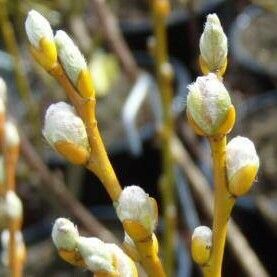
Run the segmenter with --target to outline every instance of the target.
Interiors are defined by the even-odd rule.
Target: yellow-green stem
[[[87,129],[88,134],[90,143],[93,146],[91,150],[89,164],[88,162],[87,168],[96,174],[101,181],[113,201],[117,201],[120,195],[122,190],[118,180],[109,159],[107,154],[100,134],[98,129],[96,120],[93,122],[88,122],[87,126],[91,126],[91,129]],[[144,247],[140,248],[140,243],[136,244],[137,249],[140,254],[141,262],[149,277],[156,277],[154,276],[164,277],[165,276],[163,268],[159,258],[153,250],[153,240],[151,239],[148,243],[144,241]],[[145,249],[149,249],[148,253]],[[146,248],[145,243],[148,244]]]
[[[226,237],[227,232],[228,222],[231,212],[235,202],[235,198],[229,193],[226,172],[226,136],[222,136],[218,137],[214,137],[210,138],[210,143],[212,154],[213,163],[214,185],[214,207],[213,230],[213,240],[211,256],[209,261],[205,267],[203,268],[205,276],[210,277],[220,277],[221,275],[222,264]]]
[[[151,259],[147,258],[142,259],[141,263],[142,263],[144,270],[145,268],[148,275],[148,277],[155,277],[159,276],[160,277],[164,277],[166,276],[162,265],[160,260],[157,255],[156,257],[151,257]]]
[[[68,97],[85,123],[89,140],[91,147],[90,157],[86,167],[95,174],[101,181],[113,201],[117,201],[121,193],[122,189],[109,159],[100,134],[95,116],[95,109],[96,101],[92,98],[87,99],[80,97],[76,90],[72,85],[59,63],[56,63],[50,72],[62,86],[66,92]],[[149,256],[144,256],[143,250],[139,249],[137,250],[142,258],[142,264],[147,273],[150,277],[155,276],[154,273],[158,273],[162,277],[165,275],[159,273],[164,271],[163,270],[161,263],[157,254]],[[151,243],[150,248],[154,249]]]
[[[105,188],[108,193],[113,201],[117,201],[122,191],[121,187],[111,164],[107,154],[100,134],[97,126],[95,121],[94,130],[89,130],[88,133],[91,145],[93,145],[91,152],[90,159],[87,168],[94,172],[101,181]]]
[[[90,157],[87,166],[88,169],[97,175],[97,176],[101,181],[108,193],[112,200],[116,201],[120,195],[122,189],[118,180],[108,157],[107,153],[97,126],[97,122],[95,116],[95,108],[96,102],[94,98],[90,99],[84,99],[78,94],[65,74],[60,64],[58,62],[49,73],[54,76],[66,92],[68,97],[76,109],[78,113],[85,123],[89,140],[91,147]]]
[[[169,65],[168,60],[167,38],[166,33],[166,17],[162,9],[159,9],[158,5],[159,0],[152,0],[152,8],[154,28],[155,45],[153,50],[156,64],[156,72],[161,95],[163,115],[162,132],[162,143],[163,169],[161,187],[163,211],[165,226],[163,241],[164,259],[165,269],[167,276],[173,276],[174,250],[174,240],[176,215],[175,214],[174,184],[173,163],[172,155],[170,146],[173,133],[173,121],[171,105],[172,105],[172,97],[173,93],[172,88],[172,72],[167,71]]]

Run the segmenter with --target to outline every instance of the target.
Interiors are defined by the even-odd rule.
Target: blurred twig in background
[[[156,74],[159,88],[161,94],[161,98],[163,117],[161,136],[161,148],[163,159],[163,169],[160,181],[161,192],[162,196],[163,214],[165,224],[163,238],[164,262],[167,276],[172,276],[175,274],[173,270],[174,258],[174,244],[175,236],[176,212],[174,191],[174,183],[173,162],[171,150],[171,142],[174,132],[172,109],[173,86],[173,73],[172,68],[169,62],[168,56],[166,28],[166,18],[170,11],[169,1],[165,0],[151,0],[151,6],[154,28],[154,37],[152,38],[152,44],[150,47],[154,57],[156,70]]]
[[[21,231],[23,219],[23,210],[22,203],[16,192],[16,170],[19,157],[20,139],[17,129],[14,123],[7,120],[6,112],[7,100],[7,88],[4,80],[1,78],[0,105],[0,139],[1,143],[0,147],[1,155],[0,172],[1,177],[0,186],[0,231],[4,231],[1,233],[2,251],[2,261],[9,271],[10,277],[22,277],[24,266],[26,259],[26,250]]]
[[[60,209],[61,207],[64,213],[65,211],[77,220],[82,227],[90,234],[96,236],[107,242],[119,243],[118,242],[114,235],[109,231],[96,219],[93,216],[69,191],[61,180],[51,174],[47,167],[22,131],[21,132],[21,147],[22,155],[27,163],[31,169],[36,171],[46,189],[50,191],[54,195],[55,199],[55,203],[59,205]]]
[[[118,21],[109,8],[104,0],[91,0],[92,7],[96,12],[104,34],[105,38],[109,43],[112,50],[118,57],[123,67],[123,69],[126,73],[130,80],[135,81],[137,77],[139,70],[137,65],[122,35],[118,25]]]
[[[37,115],[38,110],[34,100],[32,96],[30,87],[28,79],[22,61],[18,47],[13,27],[8,17],[6,4],[6,0],[0,0],[0,25],[2,36],[4,42],[8,52],[12,59],[14,70],[15,77],[17,86],[21,99],[25,106],[27,115],[29,119],[33,122],[33,126],[35,129],[35,135],[37,135],[39,131],[39,118]]]

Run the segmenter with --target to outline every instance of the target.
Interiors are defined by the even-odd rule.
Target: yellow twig
[[[214,185],[214,206],[213,229],[213,240],[211,256],[207,265],[203,269],[205,276],[210,277],[220,277],[226,237],[227,231],[228,221],[233,207],[235,203],[235,198],[229,193],[228,188],[226,172],[226,136],[222,136],[218,137],[211,137],[209,140],[211,148],[212,154],[213,163]]]
[[[72,84],[67,77],[60,64],[58,62],[50,72],[57,80],[66,92],[68,97],[85,123],[89,140],[91,146],[90,158],[88,163],[87,168],[96,174],[101,181],[105,187],[110,196],[113,201],[117,200],[122,190],[118,180],[112,167],[108,157],[100,134],[97,125],[97,121],[95,117],[95,99],[86,99],[81,97],[76,91]]]
[[[228,184],[226,168],[226,142],[227,138],[226,136],[233,127],[235,120],[235,110],[232,104],[229,108],[229,112],[225,121],[218,131],[218,135],[214,136],[207,136],[209,140],[212,155],[214,182],[214,202],[213,225],[213,230],[211,255],[208,262],[202,267],[204,276],[211,277],[220,277],[221,275],[223,257],[229,219],[231,214],[232,209],[235,203],[235,199],[228,190]],[[224,74],[227,66],[227,57],[221,57],[224,59],[220,65],[216,64],[214,69],[211,65],[206,63],[201,53],[199,60],[201,70],[203,74],[208,74],[211,70],[220,77]],[[223,29],[221,33],[222,39],[221,43],[223,43],[225,34],[224,34]],[[212,41],[212,37],[209,41],[205,41],[209,45]],[[203,34],[210,31],[205,29]],[[221,27],[220,22],[216,23]],[[220,46],[215,46],[214,49],[216,49]],[[213,16],[218,19],[216,15],[210,15]],[[227,48],[226,50],[226,56],[227,54]]]
[[[46,34],[41,37],[38,42],[39,46],[35,45],[31,40],[30,50],[33,56],[41,66],[49,72],[60,84],[64,89],[69,99],[86,127],[86,133],[90,147],[83,148],[75,145],[67,141],[61,145],[60,140],[53,143],[56,150],[66,156],[70,161],[82,164],[99,177],[114,203],[115,207],[122,192],[122,189],[111,164],[97,126],[97,121],[95,115],[95,105],[96,105],[94,85],[88,68],[84,66],[85,62],[78,49],[74,46],[70,46],[71,41],[63,31],[57,32],[55,41],[46,37],[52,32],[50,25],[37,12],[33,11],[28,16],[26,23],[26,27],[29,40],[36,31],[33,24],[37,23],[40,24],[40,31],[46,28],[47,30]],[[143,264],[145,260],[153,268],[161,267],[159,260],[157,248],[153,239],[150,239],[145,249],[152,254],[145,256],[143,252],[139,253]],[[77,57],[75,63],[80,63],[76,67],[68,62],[69,55],[72,57],[74,50]],[[136,244],[136,237],[129,234],[131,238]],[[151,232],[144,237],[145,238],[151,235],[153,231],[151,228]],[[153,271],[148,274],[154,277]],[[131,225],[130,231],[135,230]],[[57,60],[57,47],[59,52]],[[71,158],[73,152],[76,156]],[[158,272],[163,272],[162,267]],[[75,72],[77,68],[79,72]],[[72,50],[73,52],[67,52]]]
[[[137,241],[136,246],[140,254],[141,262],[143,266],[148,274],[149,277],[159,276],[160,277],[166,277],[163,267],[159,258],[155,253],[153,242],[153,239],[148,238],[150,239],[144,242],[138,242]]]
[[[95,121],[94,130],[88,131],[89,138],[92,143],[93,147],[91,150],[91,157],[87,166],[87,168],[94,172],[101,181],[113,201],[119,200],[118,199],[122,190],[111,164],[106,152],[104,145],[97,126]]]
[[[122,191],[122,189],[109,159],[97,125],[97,121],[95,117],[95,105],[96,103],[95,98],[84,98],[79,95],[76,89],[69,80],[62,67],[59,63],[56,63],[49,73],[56,78],[56,79],[64,89],[68,97],[76,109],[76,110],[85,123],[89,140],[91,147],[90,157],[86,167],[91,171],[96,174],[101,181],[113,201],[117,201]],[[163,270],[157,254],[153,250],[153,240],[151,244],[147,245],[146,250],[152,253],[150,256],[146,256],[138,249],[140,253],[142,263],[149,276],[156,276],[156,272],[163,272]],[[163,275],[158,275],[162,277]]]

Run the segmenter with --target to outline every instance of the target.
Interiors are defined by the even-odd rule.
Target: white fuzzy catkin
[[[231,180],[234,175],[242,168],[249,165],[253,165],[257,167],[259,167],[259,158],[256,151],[255,146],[252,141],[245,137],[238,136],[234,138],[227,144],[226,153],[226,163],[228,179]]]
[[[129,186],[124,189],[121,194],[118,200],[116,207],[117,214],[119,218],[122,222],[125,220],[130,220],[137,221],[145,227],[148,231],[153,232],[156,226],[157,222],[155,211],[149,196],[143,189],[138,186]]]
[[[20,199],[16,194],[14,191],[7,191],[6,196],[6,213],[8,218],[11,219],[18,219],[22,217],[23,211],[22,203]]]
[[[77,85],[79,75],[82,70],[87,69],[87,65],[84,57],[81,53],[78,47],[74,44],[73,40],[69,37],[67,33],[61,30],[58,30],[55,35],[55,41],[58,53],[58,56],[68,76],[74,85]]]
[[[20,142],[20,139],[16,125],[12,122],[11,121],[7,121],[5,124],[5,144],[7,147],[11,147],[18,146]]]
[[[35,10],[31,10],[28,14],[27,18],[25,22],[25,27],[28,38],[30,42],[33,47],[38,48],[40,47],[39,43],[42,38],[46,38],[49,40],[53,41],[54,39],[53,32],[48,20]]]
[[[202,243],[209,247],[213,246],[212,245],[212,232],[210,228],[206,226],[199,226],[195,228],[193,233],[192,236],[192,240],[196,239],[196,238],[204,242]]]
[[[208,14],[206,23],[205,27],[200,39],[200,49],[201,55],[205,61],[208,65],[210,70],[217,70],[221,68],[226,60],[228,52],[228,45],[227,38],[223,30],[219,19],[216,14]]]
[[[198,77],[195,82],[189,85],[188,88],[189,92],[187,98],[187,107],[189,112],[193,119],[200,128],[209,135],[213,133],[215,130],[222,122],[224,120],[231,105],[231,100],[229,94],[224,85],[213,72],[208,74],[209,75]]]
[[[2,77],[0,77],[0,98],[3,102],[3,104],[6,104],[7,100],[7,88],[6,83]]]
[[[120,276],[129,277],[135,276],[134,275],[134,274],[132,266],[133,262],[117,245],[113,244],[106,244],[108,249],[110,250],[112,254],[116,257],[117,261],[117,268],[120,273]]]
[[[49,143],[52,147],[56,142],[61,141],[65,141],[74,143],[87,149],[89,149],[89,144],[85,126],[82,120],[76,113],[74,108],[70,105],[64,102],[58,102],[60,103],[53,104],[48,107],[45,117],[44,127],[42,132],[44,136]]]
[[[77,247],[87,266],[90,271],[96,272],[98,271],[111,272],[111,273],[115,271],[115,269],[113,265],[113,257],[111,252],[105,243],[100,240],[97,238],[93,238],[79,237],[77,245]]]
[[[69,251],[73,251],[76,247],[77,243],[77,239],[79,238],[79,234],[76,226],[69,220],[65,218],[58,218],[55,222],[53,227],[52,230],[52,239],[57,249],[61,249]]]
[[[212,231],[209,227],[205,226],[200,226],[196,228],[195,229],[192,236],[191,247],[191,252],[193,260],[197,263],[202,265],[206,263],[207,263],[208,260],[211,254],[212,240]]]

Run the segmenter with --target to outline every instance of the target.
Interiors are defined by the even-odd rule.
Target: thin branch
[[[124,70],[131,81],[135,81],[139,73],[139,69],[132,54],[125,41],[120,30],[118,22],[116,18],[111,11],[109,7],[104,0],[91,0],[93,10],[95,10],[99,20],[101,28],[102,28],[104,37],[109,43],[111,47],[114,52],[118,57],[122,65]]]
[[[213,200],[212,193],[209,187],[208,182],[202,173],[194,163],[186,150],[182,145],[179,139],[176,137],[172,144],[173,150],[173,154],[176,161],[183,170],[186,175],[188,179],[192,189],[197,198],[199,204],[201,203],[203,209],[206,213],[209,218],[212,219],[213,211]],[[236,223],[231,219],[229,221],[229,229],[228,233],[227,240],[232,251],[238,262],[241,266],[244,271],[249,277],[254,276],[265,277],[269,276],[266,270],[240,230]]]
[[[155,63],[156,76],[161,96],[162,120],[161,142],[162,164],[163,169],[161,174],[160,183],[162,203],[164,223],[163,243],[164,261],[164,265],[167,276],[172,276],[174,271],[174,256],[176,224],[176,209],[174,184],[173,159],[171,149],[171,141],[174,134],[174,122],[172,113],[173,83],[173,74],[171,66],[169,62],[168,53],[168,46],[166,24],[166,19],[170,11],[169,2],[165,1],[161,2],[158,0],[152,0],[150,3],[150,8],[152,13],[154,40],[152,52]]]

